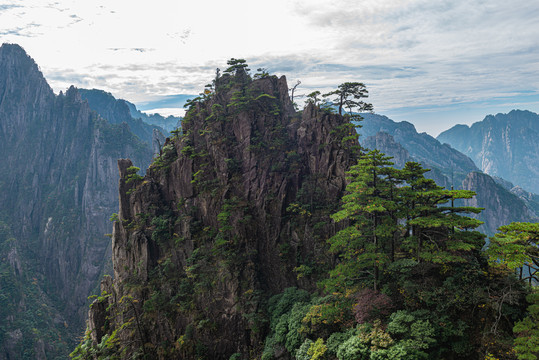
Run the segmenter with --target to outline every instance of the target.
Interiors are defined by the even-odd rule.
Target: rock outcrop
[[[355,161],[354,140],[343,140],[350,134],[345,119],[308,105],[301,116],[293,111],[285,78],[272,77],[251,81],[240,72],[236,76],[225,75],[217,80],[215,92],[192,106],[182,125],[183,135],[166,142],[161,155],[149,168],[144,178],[135,177],[130,160],[120,160],[120,204],[119,219],[113,226],[113,250],[114,282],[104,286],[104,296],[95,302],[90,311],[90,340],[95,344],[110,341],[109,335],[115,333],[124,348],[123,359],[138,354],[164,359],[206,357],[227,360],[234,352],[256,357],[267,330],[267,316],[262,305],[273,295],[291,286],[313,289],[315,276],[325,272],[318,264],[327,240],[336,230],[327,215],[335,211],[346,184],[345,172]],[[301,271],[309,271],[312,276],[306,281]],[[112,320],[103,328],[101,320],[107,317]]]
[[[511,193],[519,197],[526,204],[532,215],[538,222],[539,220],[539,195],[525,191],[524,189],[519,186],[515,186],[510,189]]]

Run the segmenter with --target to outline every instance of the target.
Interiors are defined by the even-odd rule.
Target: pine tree
[[[539,283],[539,223],[514,222],[508,225],[500,227],[497,234],[491,238],[488,253],[491,259],[491,263],[496,266],[506,266],[510,269],[519,269],[519,275],[521,280],[528,280],[530,284],[534,281]]]
[[[351,182],[347,187],[348,194],[343,197],[342,209],[331,217],[337,222],[348,221],[349,225],[329,240],[331,246],[330,251],[339,254],[341,261],[331,273],[330,283],[340,283],[355,286],[359,281],[372,280],[374,290],[377,290],[380,278],[379,271],[380,267],[389,261],[391,257],[388,253],[388,249],[392,248],[393,238],[399,227],[395,217],[397,206],[395,202],[395,196],[398,181],[395,175],[396,169],[389,167],[394,163],[390,162],[391,157],[387,157],[378,150],[374,150],[361,157],[357,165],[352,166],[348,174],[348,178]]]
[[[422,168],[420,164],[413,162],[408,162],[400,173],[407,185],[400,189],[403,212],[401,216],[406,219],[406,227],[405,238],[402,244],[402,248],[412,254],[413,258],[418,261],[428,261],[436,263],[462,262],[467,260],[465,256],[470,250],[479,250],[483,245],[483,234],[473,230],[480,225],[481,221],[462,215],[472,213],[479,213],[482,209],[473,207],[459,207],[453,205],[455,200],[466,199],[474,196],[475,192],[464,190],[447,190],[437,186],[433,180],[425,178],[424,173],[430,170]]]
[[[478,220],[462,215],[464,213],[479,213],[481,209],[470,207],[459,207],[452,205],[455,200],[472,197],[474,193],[470,191],[458,190],[446,190],[436,185],[434,181],[423,177],[427,169],[423,169],[419,163],[410,162],[401,170],[393,169],[391,159],[375,149],[361,157],[357,165],[353,166],[347,174],[350,183],[347,187],[347,194],[342,198],[342,209],[331,217],[337,222],[347,222],[347,226],[330,239],[330,251],[338,255],[339,261],[337,265],[330,273],[330,277],[325,284],[330,290],[337,290],[339,286],[344,286],[346,291],[371,282],[374,290],[378,290],[380,283],[380,268],[396,260],[396,256],[411,258],[418,262],[426,261],[436,263],[466,262],[471,251],[478,250],[482,247],[484,237],[480,232],[472,231],[482,223]]]
[[[529,315],[522,320],[516,323],[513,330],[517,337],[515,340],[515,344],[514,348],[519,360],[537,360],[539,352],[539,291],[536,289],[530,294],[526,298],[530,305],[527,309]]]
[[[359,82],[346,82],[339,85],[337,89],[322,96],[327,97],[337,95],[333,101],[333,105],[338,107],[338,112],[341,116],[343,107],[348,108],[348,116],[354,117],[354,112],[359,112],[372,111],[372,104],[367,103],[360,99],[368,98],[368,92],[364,84]]]

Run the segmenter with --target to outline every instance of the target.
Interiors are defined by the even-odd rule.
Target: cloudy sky
[[[517,108],[539,112],[539,2],[527,0],[339,0],[276,0],[264,2],[254,0],[202,1],[164,0],[141,1],[135,0],[56,0],[0,0],[0,42],[18,43],[35,59],[54,90],[58,92],[73,84],[78,87],[104,89],[117,97],[132,101],[142,109],[173,113],[180,94],[198,94],[214,75],[216,67],[225,68],[228,58],[246,58],[252,70],[263,67],[279,75],[286,75],[291,86],[300,80],[299,93],[308,93],[314,90],[328,91],[345,81],[361,81],[367,85],[375,111],[398,121],[406,120],[415,124],[417,129],[435,135],[457,123],[471,123],[482,120],[484,116]]]

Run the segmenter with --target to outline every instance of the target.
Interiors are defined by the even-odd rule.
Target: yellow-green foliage
[[[327,347],[324,343],[324,341],[322,338],[318,338],[314,343],[312,343],[307,352],[307,354],[310,358],[312,360],[318,360],[325,359],[325,355],[327,351]]]
[[[389,347],[393,344],[393,340],[389,334],[385,332],[379,319],[375,320],[371,330],[369,331],[360,331],[359,336],[360,340],[365,344],[370,345],[370,350],[375,351],[381,349],[385,349]]]

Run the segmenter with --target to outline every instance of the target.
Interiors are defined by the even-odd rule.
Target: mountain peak
[[[12,44],[4,43],[0,48],[0,91],[7,93],[14,92],[28,94],[48,93],[48,96],[53,96],[53,92],[44,77],[35,61],[30,57],[22,47],[16,44]]]
[[[25,51],[20,45],[16,44],[7,43],[3,43],[0,47],[0,54],[4,54],[4,53],[8,54],[12,54],[22,56],[28,56]]]
[[[4,71],[12,67],[17,67],[24,66],[26,70],[31,70],[36,71],[40,73],[38,66],[35,62],[26,52],[20,45],[15,44],[3,43],[0,47],[0,68]]]
[[[74,100],[76,102],[81,102],[82,100],[81,96],[78,90],[75,86],[71,85],[68,89],[65,94],[66,98]]]

